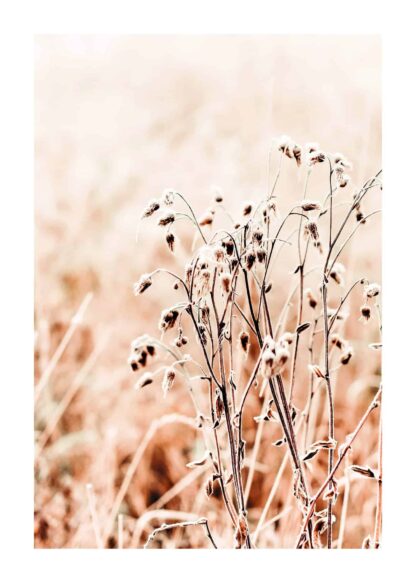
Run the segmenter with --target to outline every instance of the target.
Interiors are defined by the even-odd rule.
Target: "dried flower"
[[[243,352],[247,353],[249,348],[249,336],[247,332],[243,330],[240,334],[239,337],[239,342]]]
[[[302,203],[301,207],[303,211],[307,212],[315,210],[320,210],[321,208],[321,206],[319,202],[315,201],[306,200]]]
[[[315,309],[317,305],[317,300],[312,291],[309,287],[305,290],[305,294],[308,300],[309,306],[313,309]]]
[[[258,262],[261,263],[265,263],[267,256],[266,250],[262,248],[261,248],[259,249],[258,249],[256,254]]]
[[[359,319],[359,320],[364,322],[365,324],[371,317],[371,310],[370,306],[366,305],[362,305],[360,308],[360,311],[361,315]]]
[[[213,222],[214,216],[214,212],[213,214],[212,210],[208,210],[198,221],[200,226],[204,226],[211,225]]]
[[[254,244],[256,245],[260,245],[263,239],[263,233],[260,229],[256,229],[253,233],[252,238]]]
[[[223,272],[220,276],[220,281],[222,289],[224,294],[228,294],[230,292],[231,280],[231,275],[228,273]]]
[[[247,216],[251,214],[253,208],[253,204],[252,202],[248,202],[244,204],[243,209],[243,216]]]
[[[253,251],[249,251],[246,255],[245,259],[245,263],[247,270],[251,270],[256,260],[256,255]]]
[[[342,275],[345,271],[345,268],[341,263],[337,262],[333,265],[329,275],[338,285],[343,285],[344,281]]]
[[[272,282],[270,282],[265,286],[264,291],[265,295],[266,294],[270,292],[272,288]]]
[[[152,285],[152,281],[151,276],[150,274],[143,274],[138,281],[134,283],[133,289],[136,296],[142,293]]]
[[[319,236],[318,227],[316,222],[310,220],[305,223],[304,230],[305,238],[310,237],[314,240],[317,241],[319,240]]]
[[[171,232],[169,232],[166,236],[166,241],[169,248],[172,252],[174,251],[175,237],[175,235]]]
[[[166,226],[174,222],[175,220],[175,215],[172,213],[165,213],[159,220],[158,224],[160,225],[158,226]]]
[[[152,216],[160,207],[160,203],[155,200],[151,200],[148,205],[143,212],[142,217],[142,218],[146,218]]]
[[[166,206],[170,206],[172,205],[174,201],[175,191],[172,189],[165,189],[163,193],[163,199],[164,203]]]
[[[344,365],[347,365],[352,357],[353,355],[353,350],[352,346],[349,345],[349,346],[345,348],[340,357],[340,363]]]
[[[314,151],[310,152],[307,158],[307,162],[308,166],[312,166],[318,163],[321,163],[325,161],[326,157],[325,153],[321,151],[313,150]]]
[[[280,337],[279,342],[283,346],[292,344],[295,336],[294,334],[289,332],[286,332]]]
[[[213,483],[212,479],[208,479],[205,483],[204,487],[206,496],[209,497],[213,494]]]
[[[366,285],[364,289],[364,293],[367,298],[371,298],[375,297],[380,294],[381,289],[379,284],[375,283],[371,283],[367,285]]]
[[[174,368],[170,367],[166,369],[162,383],[162,390],[165,398],[167,394],[172,387],[175,379],[176,373]]]
[[[175,324],[180,313],[175,309],[167,309],[162,312],[161,317],[159,324],[159,329],[166,332],[168,330],[174,327]]]
[[[154,379],[153,375],[151,373],[147,372],[141,376],[137,382],[135,387],[136,389],[140,389],[153,383]]]
[[[333,334],[331,337],[331,343],[337,347],[337,348],[342,349],[345,347],[345,341],[337,334]]]

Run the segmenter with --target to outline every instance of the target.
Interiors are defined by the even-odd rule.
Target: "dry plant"
[[[353,475],[378,482],[375,506],[374,532],[362,542],[366,549],[380,546],[382,483],[380,435],[377,467],[347,463],[344,480],[339,471],[344,461],[351,458],[353,444],[374,409],[381,404],[381,385],[373,391],[358,425],[348,427],[348,415],[344,408],[339,413],[334,401],[339,376],[353,363],[356,351],[380,350],[382,341],[348,340],[348,322],[359,319],[363,330],[369,321],[375,321],[380,332],[380,285],[367,279],[365,273],[353,279],[353,268],[343,264],[346,248],[362,229],[371,229],[372,218],[379,210],[364,211],[365,206],[371,207],[372,191],[381,187],[380,171],[351,193],[350,163],[342,154],[324,153],[316,143],[301,147],[286,135],[272,144],[269,168],[276,157],[276,165],[267,196],[258,202],[247,202],[236,219],[227,207],[224,195],[216,188],[211,205],[198,219],[189,199],[174,189],[167,189],[160,200],[151,200],[143,212],[142,221],[154,220],[173,257],[170,269],[155,266],[154,271],[142,275],[133,287],[136,295],[157,293],[158,286],[172,286],[171,302],[161,313],[159,324],[160,337],[144,334],[132,341],[129,365],[139,376],[135,387],[141,391],[159,391],[160,400],[172,391],[187,390],[195,412],[194,426],[205,446],[198,459],[189,459],[187,468],[199,471],[195,479],[204,479],[206,516],[159,526],[141,544],[163,545],[163,533],[194,525],[204,526],[210,546],[244,548],[260,547],[263,529],[286,520],[290,523],[291,546],[298,548],[340,547],[348,518],[349,485]],[[266,466],[263,471],[272,475],[273,486],[262,509],[250,493],[262,451],[273,445],[281,463],[276,474]],[[287,164],[299,167],[305,182],[288,212],[280,212],[279,179]],[[287,501],[277,517],[265,522],[276,491]],[[315,200],[308,199],[308,187],[316,172],[322,195]],[[360,311],[348,313],[347,307],[354,293],[362,297]],[[344,435],[336,431],[338,413],[347,427]],[[280,480],[287,470],[291,476],[291,488]],[[340,521],[337,541],[334,535],[337,516]],[[360,381],[360,370],[356,371],[351,383]],[[178,239],[182,230],[184,237],[183,244]]]

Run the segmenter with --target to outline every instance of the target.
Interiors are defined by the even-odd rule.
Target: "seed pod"
[[[143,212],[142,217],[143,218],[147,218],[153,215],[160,208],[160,204],[158,201],[154,200],[150,201],[148,205]]]
[[[304,230],[305,236],[306,238],[311,237],[314,241],[318,241],[319,239],[319,233],[317,223],[313,221],[310,220],[305,223]]]
[[[146,350],[142,350],[137,360],[138,364],[142,366],[142,367],[146,367],[147,359],[147,357],[148,355]]]
[[[232,256],[234,252],[234,243],[232,239],[228,239],[228,240],[223,241],[222,245],[225,247],[225,252],[226,250],[227,255]]]
[[[291,345],[293,342],[295,335],[289,332],[286,332],[280,337],[279,342],[282,345]]]
[[[254,231],[252,237],[253,243],[259,246],[261,243],[263,239],[263,232],[259,229],[258,229]]]
[[[371,538],[369,534],[363,541],[362,545],[362,549],[369,549],[373,548],[373,543]]]
[[[308,287],[305,291],[305,293],[309,303],[309,306],[313,309],[315,309],[317,305],[317,300],[313,294],[312,290],[309,288]]]
[[[245,262],[247,270],[251,270],[256,260],[256,254],[252,251],[251,251],[247,253],[245,260]]]
[[[286,444],[286,438],[282,438],[272,443],[273,446],[278,447],[282,446],[285,442]]]
[[[199,335],[198,337],[204,346],[205,345],[207,344],[207,337],[206,328],[202,323],[198,324],[198,327]]]
[[[171,252],[174,252],[175,236],[172,232],[169,232],[166,236],[166,241],[169,248]]]
[[[359,319],[364,322],[368,322],[368,321],[371,317],[371,310],[370,306],[366,305],[364,305],[360,307],[361,316]]]
[[[230,274],[225,272],[220,275],[220,280],[222,289],[224,293],[224,294],[228,294],[230,292],[231,278]]]
[[[380,294],[381,288],[379,287],[381,286],[376,283],[371,283],[367,285],[366,285],[364,289],[364,293],[367,298],[371,298],[375,297]]]
[[[321,208],[320,202],[314,201],[305,200],[302,204],[301,207],[303,211],[307,212],[315,210],[320,210]]]
[[[145,373],[145,374],[141,376],[136,384],[136,389],[140,389],[153,383],[154,379],[153,375],[150,373]]]
[[[353,355],[353,351],[352,346],[348,346],[341,355],[340,358],[340,363],[344,365],[347,365],[351,359]]]
[[[146,290],[152,285],[152,279],[150,274],[143,274],[139,280],[134,285],[134,293],[136,296],[143,293]]]
[[[265,249],[261,248],[259,250],[258,248],[256,255],[257,255],[257,259],[259,262],[260,263],[265,263],[267,256]]]
[[[175,191],[172,189],[165,189],[163,193],[163,201],[166,206],[170,206],[172,205],[174,201]]]
[[[174,222],[175,220],[175,215],[172,213],[165,213],[159,220],[158,224],[160,225],[158,226],[166,226]]]
[[[371,478],[376,478],[376,474],[375,473],[371,468],[367,466],[367,467],[356,465],[352,465],[349,469],[366,477]]]
[[[139,364],[138,364],[136,355],[131,355],[128,359],[128,363],[131,368],[134,372],[138,370],[139,368]]]
[[[243,352],[247,353],[249,349],[249,336],[247,332],[243,330],[240,334],[239,336],[239,340],[241,348],[242,348]]]
[[[162,312],[161,317],[159,324],[159,330],[166,331],[174,327],[178,317],[180,313],[175,309],[167,309]]]
[[[243,216],[247,216],[251,214],[253,207],[253,203],[249,202],[248,202],[244,205],[243,210]]]
[[[199,224],[200,226],[204,226],[211,225],[213,222],[214,216],[212,210],[211,211],[207,211],[199,220]]]
[[[147,345],[146,348],[147,351],[150,356],[152,357],[154,356],[156,351],[155,346],[151,345]]]
[[[167,394],[172,387],[176,374],[176,373],[174,368],[171,367],[166,369],[164,377],[162,383],[162,390],[165,398]]]
[[[305,454],[302,459],[302,461],[306,461],[310,460],[317,455],[319,450],[317,449],[309,449]]]
[[[264,293],[266,294],[270,292],[272,288],[272,283],[270,282],[265,286]]]
[[[345,347],[345,341],[337,334],[333,334],[331,337],[331,343],[341,350]]]
[[[215,407],[217,420],[220,421],[223,413],[224,411],[224,405],[222,397],[220,393],[217,393],[217,394],[215,402]]]

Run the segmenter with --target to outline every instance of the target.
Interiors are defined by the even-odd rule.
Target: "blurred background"
[[[35,429],[39,447],[36,459],[35,545],[40,547],[95,546],[85,485],[92,482],[99,520],[105,521],[137,447],[154,418],[174,411],[190,414],[186,401],[173,393],[162,403],[150,393],[138,394],[126,362],[131,340],[144,332],[155,332],[163,297],[134,298],[131,285],[143,273],[170,259],[156,232],[144,225],[136,242],[139,217],[146,202],[171,186],[187,196],[199,213],[210,204],[214,185],[221,188],[229,206],[236,209],[244,200],[264,197],[268,184],[268,158],[272,138],[286,133],[300,144],[316,140],[325,151],[344,153],[353,164],[351,192],[381,168],[381,44],[377,36],[171,36],[37,36],[35,51],[35,224],[36,233],[35,380],[44,384],[36,409]],[[159,500],[161,496],[186,475],[186,448],[192,447],[193,430],[170,425],[160,430],[147,449],[122,503],[127,538],[134,528],[135,520]],[[354,261],[378,282],[380,275],[379,220],[356,245],[366,253]],[[283,176],[279,187],[284,205],[299,199],[304,178],[293,167]],[[360,491],[357,485],[357,524],[345,534],[347,546],[359,546],[372,524],[359,522]],[[194,483],[162,507],[192,511],[192,498],[200,491]],[[293,540],[271,530],[264,546],[286,546]],[[259,505],[272,484],[257,484]],[[85,313],[81,323],[70,321],[84,301]],[[113,529],[103,545],[117,546],[117,531]],[[322,181],[311,182],[311,192],[322,197]],[[65,349],[56,364],[52,358],[64,338]]]

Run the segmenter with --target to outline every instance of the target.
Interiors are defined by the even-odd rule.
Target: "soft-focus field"
[[[161,265],[175,266],[159,230],[143,222],[136,242],[140,214],[147,201],[170,187],[184,193],[200,214],[212,201],[214,184],[222,189],[228,208],[240,210],[243,200],[259,200],[267,194],[269,150],[272,138],[284,133],[301,143],[317,140],[325,151],[344,153],[353,164],[352,183],[345,190],[344,199],[381,169],[380,84],[380,46],[377,37],[38,37],[36,41],[35,118],[36,194],[36,231],[35,382],[42,381],[35,407],[36,458],[35,467],[35,547],[95,547],[101,537],[104,547],[143,545],[151,531],[162,523],[185,519],[189,515],[207,516],[221,546],[233,546],[221,517],[224,512],[220,496],[204,497],[204,468],[189,469],[185,467],[201,450],[194,428],[171,422],[147,434],[153,421],[171,413],[195,416],[186,391],[178,385],[164,400],[156,387],[134,392],[135,377],[126,363],[131,340],[145,332],[156,333],[160,310],[171,303],[172,285],[162,281],[143,297],[133,297],[132,285],[142,273]],[[353,363],[340,373],[336,389],[336,433],[341,438],[354,429],[380,380],[380,355],[366,349],[368,343],[379,341],[374,321],[364,328],[356,317],[350,319],[345,333],[355,346]],[[359,547],[374,527],[376,483],[351,475],[343,548]],[[341,260],[348,266],[348,282],[364,275],[371,281],[380,281],[380,219],[376,215],[349,246]],[[291,473],[287,470],[271,503],[267,520],[284,511],[282,518],[264,527],[257,540],[260,547],[293,547],[299,527],[291,509]],[[266,444],[276,439],[276,427],[265,429],[264,443],[256,466],[248,504],[249,519],[255,527],[270,492],[284,452]],[[304,173],[287,159],[278,186],[281,207],[286,210],[302,198]],[[377,413],[364,428],[352,455],[354,464],[377,465]],[[163,547],[206,546],[206,540],[198,528],[158,537]],[[318,169],[311,181],[308,197],[321,199],[326,194],[323,170]],[[124,496],[116,497],[136,455],[138,463]],[[275,310],[283,304],[290,288],[274,287]],[[381,207],[378,190],[367,204],[369,211]],[[361,296],[352,294],[349,311],[358,313]],[[57,363],[52,359],[63,338],[69,341]],[[257,430],[254,423],[248,434],[248,458]],[[260,415],[259,399],[254,394],[250,403],[254,415]],[[305,392],[294,396],[297,408],[304,407]],[[345,486],[340,473],[339,517]],[[185,243],[193,238],[184,226],[180,236]],[[317,488],[327,469],[318,465]],[[72,320],[83,301],[84,318]],[[282,257],[284,277],[289,258]]]

